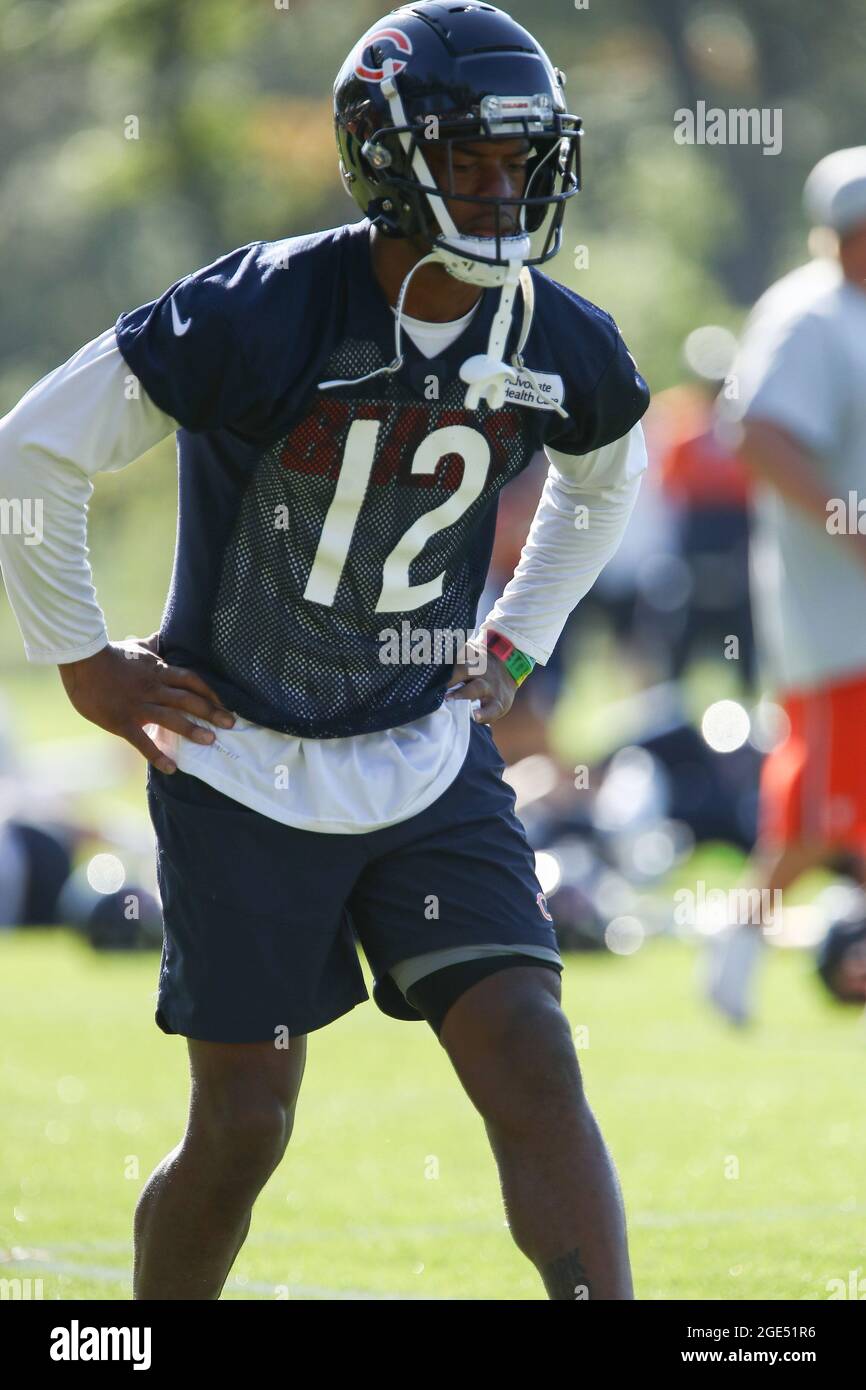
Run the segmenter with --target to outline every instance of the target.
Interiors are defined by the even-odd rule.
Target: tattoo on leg
[[[590,1296],[589,1282],[578,1250],[576,1249],[548,1263],[540,1270],[549,1300],[588,1300]]]

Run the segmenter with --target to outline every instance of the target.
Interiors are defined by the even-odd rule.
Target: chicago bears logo
[[[380,83],[384,80],[384,71],[382,67],[371,67],[366,65],[363,60],[368,53],[375,62],[378,55],[374,55],[370,52],[384,42],[392,45],[402,54],[409,56],[413,53],[412,41],[401,29],[388,27],[380,29],[365,37],[360,46],[358,59],[354,69],[356,75],[365,81]],[[395,58],[393,70],[395,74],[404,70],[407,65],[403,58]]]
[[[546,897],[542,892],[539,892],[536,898],[537,904],[542,914],[548,921],[552,922],[553,918],[549,912]]]

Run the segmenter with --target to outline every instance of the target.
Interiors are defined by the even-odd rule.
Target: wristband
[[[501,660],[519,687],[532,671],[536,663],[534,659],[517,649],[510,640],[494,629],[487,629],[483,635],[483,639],[488,650]]]

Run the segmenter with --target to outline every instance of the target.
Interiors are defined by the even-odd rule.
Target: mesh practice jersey
[[[157,408],[130,373],[111,329],[80,349],[68,361],[41,379],[0,423],[0,492],[11,498],[38,497],[45,513],[0,537],[0,566],[29,661],[54,664],[85,660],[110,642],[105,619],[96,597],[88,559],[86,518],[96,476],[128,465],[178,428],[175,419]],[[231,730],[215,729],[215,742],[203,746],[155,724],[145,730],[178,765],[251,809],[302,829],[359,835],[411,817],[430,804],[450,786],[463,761],[470,736],[468,700],[446,700],[434,712],[410,723],[341,739],[298,738],[237,718]],[[550,469],[515,572],[482,628],[492,623],[543,665],[553,651],[570,613],[609,563],[625,530],[648,459],[639,422],[625,438],[578,457],[546,449]],[[404,327],[426,356],[435,357],[459,337],[473,315],[452,323],[431,324],[404,317]],[[587,523],[576,528],[578,511]],[[44,534],[45,544],[31,543]]]
[[[459,369],[468,356],[485,351],[500,291],[486,291],[468,329],[434,361],[406,340],[401,371],[322,391],[321,383],[364,376],[393,361],[394,316],[372,272],[368,221],[310,236],[242,247],[172,286],[160,299],[119,317],[115,331],[123,357],[157,406],[178,421],[179,511],[175,563],[161,631],[161,656],[200,672],[230,708],[249,721],[301,738],[338,738],[392,727],[421,718],[440,706],[453,664],[448,634],[471,633],[490,558],[499,490],[546,444],[565,454],[585,454],[627,434],[646,409],[650,394],[610,316],[537,271],[533,273],[537,306],[523,360],[567,413],[565,420],[531,389],[518,390],[502,409],[466,411]],[[433,635],[433,660],[394,662],[388,635],[406,629]],[[508,352],[513,351],[521,324],[518,302]]]

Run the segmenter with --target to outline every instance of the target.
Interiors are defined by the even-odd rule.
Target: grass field
[[[866,1036],[856,1014],[831,1008],[816,991],[805,956],[774,951],[764,978],[762,1020],[749,1035],[732,1032],[701,1009],[694,994],[695,953],[675,940],[654,940],[631,958],[570,956],[566,965],[564,1002],[571,1023],[588,1029],[588,1046],[580,1052],[587,1090],[619,1169],[627,1206],[637,1295],[640,1299],[826,1300],[828,1281],[866,1273],[866,1116],[862,1102]],[[223,1294],[231,1299],[536,1299],[544,1296],[539,1279],[510,1241],[482,1125],[427,1026],[391,1021],[370,1002],[311,1038],[296,1130],[285,1158],[258,1201],[250,1235]],[[0,1273],[40,1279],[45,1299],[129,1299],[132,1211],[146,1175],[182,1135],[188,1072],[184,1042],[161,1034],[152,1021],[158,955],[100,958],[68,931],[0,933],[2,1163],[0,1171]]]

